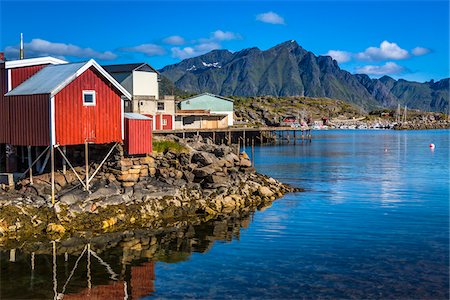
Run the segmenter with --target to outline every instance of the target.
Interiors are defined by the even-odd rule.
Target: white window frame
[[[83,106],[95,106],[96,104],[96,91],[94,90],[83,90],[82,92],[82,96]],[[85,95],[92,95],[93,97],[93,102],[91,103],[86,103],[85,100]]]
[[[164,119],[163,117],[162,122],[162,126],[167,126],[167,119]]]
[[[157,111],[165,111],[165,102],[163,101],[157,101]],[[162,103],[164,107],[163,109],[159,109],[159,104]]]

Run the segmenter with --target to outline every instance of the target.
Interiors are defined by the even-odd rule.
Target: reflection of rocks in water
[[[171,263],[187,260],[192,252],[203,252],[208,251],[216,240],[227,241],[234,239],[239,239],[240,228],[249,226],[251,213],[237,214],[225,216],[197,225],[191,225],[163,232],[136,231],[132,232],[116,233],[90,238],[72,238],[54,243],[44,242],[39,242],[31,244],[13,245],[15,249],[4,249],[1,253],[1,268],[2,274],[13,274],[9,276],[1,276],[0,298],[53,298],[55,285],[58,298],[71,299],[124,299],[126,295],[134,299],[151,294],[154,290],[154,261],[161,261]],[[53,273],[55,280],[50,281]]]

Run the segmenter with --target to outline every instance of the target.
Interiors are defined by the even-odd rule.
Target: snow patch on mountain
[[[206,63],[202,61],[203,66],[207,67],[220,68],[221,68],[221,66],[219,62],[210,63]]]

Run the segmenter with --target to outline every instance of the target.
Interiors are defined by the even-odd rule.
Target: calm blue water
[[[275,299],[298,298],[315,299],[449,299],[449,131],[323,131],[314,133],[314,141],[302,144],[258,147],[255,151],[256,166],[259,171],[296,186],[305,188],[307,192],[288,195],[274,202],[272,206],[249,216],[226,221],[212,221],[205,225],[189,227],[182,232],[158,236],[158,243],[151,247],[145,232],[140,235],[128,232],[125,237],[112,237],[90,242],[103,263],[92,254],[89,258],[81,255],[84,245],[76,242],[59,242],[55,258],[51,254],[51,246],[44,243],[26,251],[18,248],[14,256],[15,262],[10,261],[13,254],[9,251],[0,251],[0,298],[52,298],[63,291],[68,294],[64,299],[89,299],[88,295],[97,295],[99,299],[124,299],[126,294],[136,299],[143,295],[150,295],[145,299],[160,298],[178,299],[182,298]],[[35,251],[35,271],[31,269],[30,251]],[[65,258],[63,251],[70,248],[78,248]],[[427,146],[433,142],[437,147],[433,152]],[[133,246],[133,238],[143,245]],[[110,271],[118,275],[113,278]]]
[[[240,239],[227,243],[216,244],[208,253],[193,254],[189,261],[176,264],[158,263],[156,267],[155,295],[164,298],[319,298],[416,298],[449,299],[449,131],[317,131],[312,143],[256,148],[255,159],[258,171],[306,189],[305,193],[291,194],[276,202],[263,212],[257,212],[249,228],[241,230]],[[428,146],[431,142],[437,145],[433,152]]]

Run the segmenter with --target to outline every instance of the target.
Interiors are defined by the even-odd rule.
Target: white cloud
[[[186,42],[184,38],[178,35],[175,35],[167,37],[162,41],[166,44],[173,45],[182,45],[186,43]]]
[[[273,24],[281,24],[281,25],[285,24],[285,19],[276,13],[271,11],[269,12],[259,14],[256,16],[256,20],[259,21],[266,23]]]
[[[194,46],[179,48],[181,47],[174,47],[171,49],[172,55],[173,57],[181,59],[184,59],[201,55],[213,50],[221,48],[221,45],[217,43],[213,42],[205,42]]]
[[[52,42],[41,39],[32,39],[31,42],[24,44],[24,51],[26,56],[44,56],[48,55],[52,56],[61,57],[69,56],[83,58],[94,58],[104,60],[112,60],[118,56],[110,51],[101,52],[94,50],[91,48],[82,48],[73,44],[57,43]],[[9,46],[5,48],[6,55],[17,56],[19,52],[19,46]]]
[[[151,56],[164,55],[166,52],[164,48],[158,45],[154,44],[144,44],[133,47],[125,48],[121,49],[124,51],[133,52],[137,52],[146,54],[147,56]]]
[[[430,49],[422,47],[417,47],[413,49],[412,50],[413,55],[417,56],[421,56],[429,53],[432,51]]]
[[[410,56],[407,50],[403,49],[396,44],[385,40],[381,43],[379,47],[369,47],[363,52],[358,53],[355,55],[357,59],[361,60],[370,61],[377,61],[391,59],[399,60],[408,58]]]
[[[370,65],[359,67],[358,66],[355,70],[356,73],[372,75],[390,75],[397,74],[401,73],[405,71],[405,68],[393,62],[388,62],[383,65],[379,66],[374,65]]]
[[[229,31],[216,30],[216,31],[212,33],[211,39],[213,39],[218,41],[233,40],[242,38],[240,36],[240,35]]]
[[[324,55],[330,56],[334,59],[339,63],[342,63],[350,61],[351,59],[352,54],[349,52],[338,50],[330,50]]]

